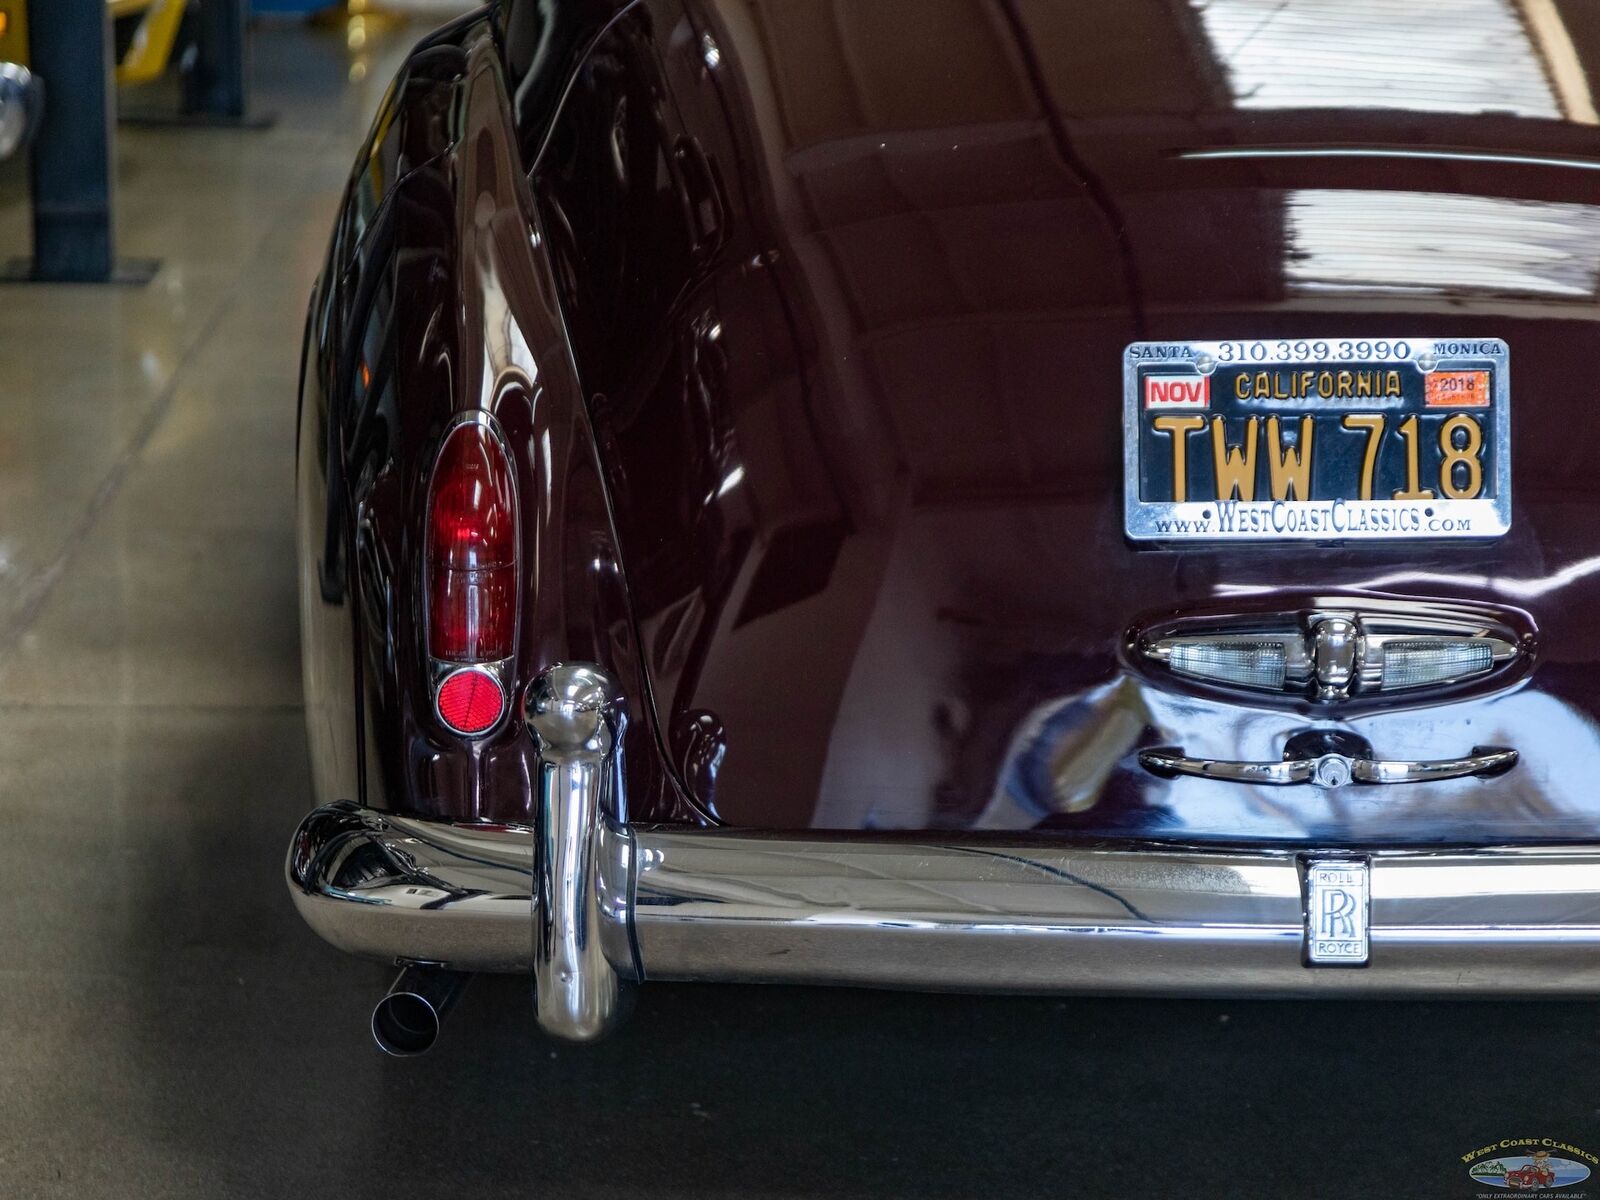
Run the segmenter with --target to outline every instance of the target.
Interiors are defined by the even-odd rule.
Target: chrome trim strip
[[[1259,146],[1254,147],[1205,148],[1179,151],[1176,157],[1189,160],[1271,159],[1320,158],[1395,159],[1461,162],[1478,162],[1511,165],[1545,166],[1596,171],[1600,169],[1600,160],[1563,156],[1482,151],[1370,146],[1333,147]]]

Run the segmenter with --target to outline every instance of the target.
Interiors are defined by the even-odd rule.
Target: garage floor
[[[417,1197],[677,1195],[1469,1197],[1462,1155],[1503,1138],[1549,1137],[1600,1152],[1598,1010],[1585,1004],[1308,1004],[970,999],[787,989],[649,987],[624,1034],[594,1050],[555,1048],[532,1033],[526,984],[509,978],[474,983],[433,1056],[397,1062],[373,1049],[364,1026],[390,973],[328,950],[295,917],[280,878],[285,838],[310,802],[301,722],[291,518],[295,370],[303,308],[345,172],[402,41],[355,59],[342,39],[277,25],[258,36],[258,104],[281,117],[271,132],[122,131],[121,250],[165,262],[147,289],[0,287],[0,1197]],[[0,254],[25,250],[26,222],[13,169],[0,190]]]

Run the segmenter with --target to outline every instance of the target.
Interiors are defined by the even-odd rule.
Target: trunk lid
[[[692,497],[674,534],[708,563],[690,583],[644,498],[618,482],[618,517],[668,753],[687,787],[720,821],[766,828],[1063,830],[1082,834],[1330,844],[1499,842],[1600,837],[1600,798],[1583,782],[1600,759],[1592,613],[1600,599],[1596,472],[1600,159],[1585,66],[1600,52],[1600,26],[1584,9],[1463,0],[1449,14],[1381,2],[1062,5],[710,6],[696,15],[718,42],[735,211],[769,255],[772,304],[784,314],[803,391],[786,399],[741,388],[741,365],[778,356],[750,301],[721,310],[720,484]],[[1135,340],[1501,338],[1510,347],[1513,521],[1497,539],[1136,546],[1123,536],[1123,350]],[[1525,662],[1488,684],[1336,704],[1210,688],[1158,670],[1136,649],[1139,631],[1166,620],[1473,605],[1516,628]],[[1521,762],[1503,776],[1366,788],[1274,787],[1152,774],[1137,751],[1169,744],[1206,759],[1272,761],[1307,730],[1354,735],[1383,760],[1448,759],[1489,744],[1517,749]],[[604,430],[607,456],[647,478],[644,426]]]

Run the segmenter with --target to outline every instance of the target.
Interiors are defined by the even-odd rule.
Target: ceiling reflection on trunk
[[[1280,0],[1190,0],[1216,56],[1223,63],[1236,107],[1254,109],[1335,108],[1388,108],[1462,114],[1504,112],[1523,117],[1595,121],[1594,106],[1558,11],[1550,0],[1453,0],[1420,5],[1411,0],[1318,0],[1290,5]]]
[[[1306,189],[1286,194],[1286,215],[1289,250],[1284,267],[1290,289],[1305,292],[1339,289],[1581,297],[1593,296],[1600,277],[1600,208],[1579,204],[1529,201],[1490,196],[1409,192],[1384,193],[1380,204],[1365,191]]]

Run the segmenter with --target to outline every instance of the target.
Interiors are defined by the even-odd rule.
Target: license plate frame
[[[1148,543],[1233,542],[1278,543],[1490,539],[1509,532],[1512,514],[1509,348],[1501,338],[1364,338],[1135,341],[1123,355],[1124,532],[1130,541]],[[1459,415],[1469,421],[1449,434],[1459,455],[1478,431],[1479,490],[1467,499],[1446,494],[1443,477],[1446,449],[1438,442],[1446,422]],[[1274,454],[1286,468],[1304,417],[1313,419],[1307,498],[1271,473]],[[1253,496],[1244,498],[1241,474],[1221,500],[1222,451],[1242,453],[1254,433]],[[1452,491],[1465,492],[1474,480],[1469,466],[1459,458],[1450,463]],[[1172,445],[1181,435],[1193,477],[1193,496]],[[1158,416],[1182,417],[1183,432],[1157,433],[1153,422]],[[1344,417],[1383,417],[1384,426],[1349,427]],[[1223,446],[1214,441],[1212,418],[1223,419]],[[1149,457],[1158,449],[1174,457],[1169,465]],[[1370,465],[1365,454],[1369,435],[1378,445]]]

